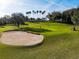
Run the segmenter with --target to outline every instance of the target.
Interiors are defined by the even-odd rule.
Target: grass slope
[[[24,30],[34,33],[39,33],[44,35],[45,36],[45,40],[43,44],[38,46],[32,47],[14,47],[8,46],[1,44],[0,45],[0,59],[78,59],[79,57],[79,45],[78,47],[79,43],[79,33],[77,30],[76,32],[72,31],[72,25],[63,24],[57,23],[52,23],[49,22],[45,23],[27,23],[30,25],[26,26],[21,26]],[[16,27],[10,26],[5,26],[4,28],[0,28],[0,32],[7,31],[5,30],[10,30],[17,29]],[[39,32],[40,31],[42,32]]]

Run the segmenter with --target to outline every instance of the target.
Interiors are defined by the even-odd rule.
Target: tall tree
[[[24,24],[25,16],[21,13],[13,13],[12,16],[12,22],[19,28],[21,24]]]
[[[61,19],[61,15],[63,15],[59,12],[51,12],[53,13],[49,13],[47,16],[47,17],[50,21],[54,21],[59,20]]]
[[[79,21],[79,8],[77,8],[73,13],[73,15],[71,16],[73,24],[73,30],[76,31],[76,26],[78,25]]]
[[[72,16],[75,11],[76,13],[76,8],[71,9],[67,10],[62,13],[62,22],[70,24],[72,24],[72,21],[71,16]]]
[[[76,31],[77,21],[78,17],[75,15],[74,15],[70,18],[72,18],[73,26],[73,30]]]

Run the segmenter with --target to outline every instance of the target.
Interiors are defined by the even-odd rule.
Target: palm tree
[[[43,11],[42,14],[45,14],[46,11]]]
[[[42,12],[40,9],[39,13],[41,14]]]
[[[45,9],[43,12],[42,10],[42,15],[43,17],[45,13],[46,13]],[[44,19],[45,18],[43,18],[43,19]]]
[[[27,11],[29,12],[26,12],[26,14],[31,14],[31,11]]]
[[[33,10],[32,12],[35,14],[36,14],[36,11]]]
[[[36,13],[38,14],[39,12],[37,9]]]
[[[31,11],[33,12],[33,17],[35,17],[36,11],[35,10]]]
[[[27,11],[26,13],[26,17],[27,17],[33,13],[31,11]],[[30,21],[30,19],[27,20]]]

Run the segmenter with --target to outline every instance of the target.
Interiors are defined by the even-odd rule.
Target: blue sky
[[[47,12],[58,11],[64,11],[64,10],[72,8],[77,7],[79,6],[79,0],[0,0],[0,17],[6,15],[10,15],[12,13],[17,12],[21,12],[25,14],[26,11],[33,10],[46,10]]]

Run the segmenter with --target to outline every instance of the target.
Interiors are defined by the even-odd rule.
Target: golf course
[[[61,23],[45,22],[37,22],[39,23],[35,22],[27,22],[25,23],[29,25],[21,25],[20,28],[22,30],[20,30],[15,26],[5,25],[7,26],[0,27],[0,37],[2,36],[1,32],[2,33],[9,31],[14,31],[12,30],[17,31],[23,31],[32,33],[36,34],[40,34],[44,36],[44,40],[42,44],[30,47],[22,46],[12,46],[0,43],[0,59],[78,59],[79,57],[79,30],[78,32],[79,27],[78,26],[76,27],[77,31],[73,31],[73,25],[72,25]]]

